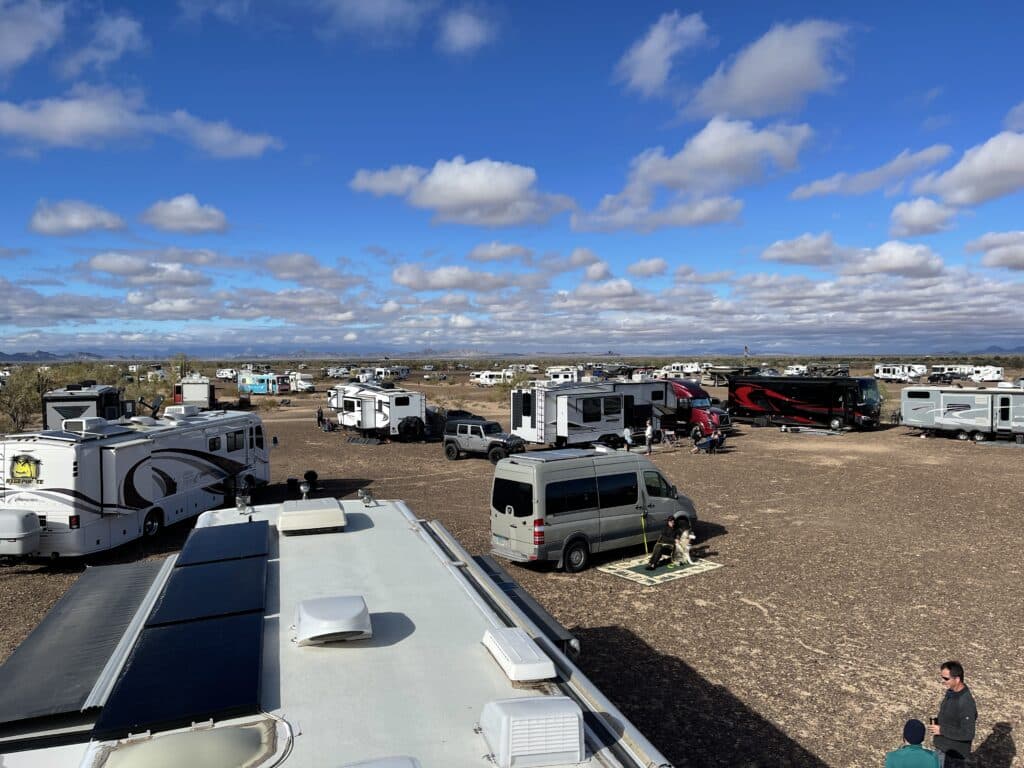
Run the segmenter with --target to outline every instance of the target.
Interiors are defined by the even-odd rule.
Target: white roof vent
[[[333,498],[322,498],[283,502],[277,526],[280,534],[312,534],[344,530],[347,520],[340,500]]]
[[[296,632],[295,640],[299,646],[316,645],[341,641],[367,639],[373,636],[369,613],[363,596],[332,596],[305,600],[298,605],[295,628]]]
[[[421,768],[421,764],[416,758],[408,756],[388,756],[369,760],[345,764],[340,768]]]
[[[555,677],[555,668],[553,662],[540,649],[523,629],[517,627],[488,629],[483,636],[482,642],[511,681],[533,681],[549,679]]]
[[[480,717],[479,726],[498,768],[530,768],[542,766],[569,765],[584,761],[584,739],[582,711],[578,705],[567,697],[545,697],[538,697],[498,700],[485,704]]]
[[[69,419],[63,420],[62,425],[62,429],[67,432],[84,433],[100,429],[107,424],[106,419],[99,417],[85,417],[87,418]]]
[[[199,407],[195,405],[175,405],[166,407],[164,413],[165,418],[178,419],[197,416],[199,413]]]
[[[156,419],[150,416],[135,416],[130,418],[130,422],[136,424],[147,426],[155,426],[157,423]]]

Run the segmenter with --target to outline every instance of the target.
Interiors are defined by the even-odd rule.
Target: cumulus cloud
[[[895,237],[905,237],[929,234],[941,231],[948,228],[956,214],[956,210],[950,207],[942,205],[928,198],[921,197],[911,201],[903,202],[895,206],[891,214],[890,234]]]
[[[1024,132],[1024,101],[1010,109],[1004,120],[1004,127],[1009,131],[1018,132]]]
[[[389,43],[411,36],[418,30],[433,4],[427,0],[314,0],[326,17],[327,25],[326,32],[335,33],[343,31],[361,35],[372,42]]]
[[[227,228],[227,219],[223,212],[210,205],[201,205],[193,194],[184,194],[168,200],[156,202],[142,214],[142,221],[160,230],[192,234],[216,232],[224,232]]]
[[[19,67],[36,54],[48,50],[60,39],[64,30],[65,5],[61,3],[45,3],[40,0],[25,0],[21,2],[10,2],[6,0],[0,0],[0,76],[6,75]]]
[[[830,232],[824,232],[819,235],[814,235],[807,233],[791,240],[780,240],[773,243],[761,254],[761,258],[765,260],[794,264],[821,266],[834,263],[841,255],[841,249],[837,247]]]
[[[688,114],[706,117],[721,115],[736,117],[762,117],[794,110],[802,106],[809,95],[829,90],[843,79],[833,64],[848,31],[846,26],[831,22],[811,20],[792,25],[782,24],[774,26],[761,38],[740,52],[729,65],[723,64],[702,85],[686,110]]]
[[[406,263],[398,266],[392,272],[392,281],[398,285],[419,291],[440,290],[445,291],[452,290],[485,291],[504,287],[509,284],[508,278],[488,272],[475,271],[463,266],[445,266],[434,269],[426,269],[416,264]]]
[[[930,174],[919,180],[914,186],[914,193],[939,195],[946,203],[957,206],[973,206],[1015,192],[1024,186],[1024,134],[1006,131],[966,151],[958,163],[952,169],[940,174]]]
[[[630,297],[636,295],[636,290],[629,280],[620,278],[608,280],[604,282],[584,282],[574,292],[578,298],[590,300],[603,300]]]
[[[216,157],[252,157],[282,146],[280,140],[270,135],[245,133],[234,128],[226,122],[208,122],[179,109],[169,115],[147,111],[141,92],[77,84],[63,97],[26,102],[19,104],[0,100],[0,135],[6,135],[21,141],[29,147],[100,147],[112,140],[163,135],[185,141]]]
[[[404,197],[409,204],[417,208],[433,211],[437,221],[496,227],[545,222],[557,213],[572,207],[572,201],[567,197],[542,193],[536,189],[537,174],[533,168],[485,158],[468,162],[460,155],[450,160],[440,160],[429,170],[412,166],[395,166],[382,171],[359,170],[350,183],[352,190],[369,192],[377,196],[392,195]]]
[[[191,269],[179,263],[165,263],[153,260],[137,254],[122,252],[103,252],[92,257],[85,263],[89,269],[116,278],[118,284],[137,286],[161,286],[165,285],[190,287],[211,284],[210,278],[199,271]]]
[[[62,236],[77,234],[95,230],[113,231],[123,229],[125,225],[124,221],[117,215],[97,206],[79,200],[63,200],[52,204],[45,200],[39,200],[29,224],[31,230],[40,234]]]
[[[265,257],[262,261],[263,266],[277,279],[296,283],[313,288],[331,291],[341,291],[364,282],[363,278],[348,271],[336,269],[326,266],[310,254],[296,252],[276,254]]]
[[[650,277],[662,275],[666,272],[668,265],[664,258],[652,258],[640,260],[629,265],[628,270],[629,273],[639,277]]]
[[[968,243],[966,248],[969,252],[983,253],[982,264],[989,267],[999,267],[1013,270],[1024,271],[1024,231],[1010,231],[1000,233],[990,232],[975,240]]]
[[[467,329],[476,327],[476,322],[471,318],[463,314],[455,314],[450,316],[449,320],[449,324],[452,328],[461,329]]]
[[[657,94],[663,89],[670,73],[673,60],[677,55],[704,42],[707,34],[707,26],[698,12],[681,18],[678,12],[673,11],[662,15],[645,36],[634,43],[618,62],[615,72],[615,80],[625,83],[627,88],[638,92],[647,97]]]
[[[890,188],[900,183],[907,177],[944,160],[953,150],[947,145],[934,145],[915,153],[904,150],[892,160],[876,168],[867,171],[851,174],[840,172],[828,178],[819,180],[797,187],[791,194],[791,199],[806,199],[818,196],[837,194],[842,195],[862,195],[881,188]]]
[[[69,78],[77,77],[89,66],[101,71],[127,53],[145,50],[147,43],[142,31],[142,25],[136,20],[126,15],[118,16],[102,16],[94,26],[92,40],[87,46],[69,56],[62,65],[62,73]]]
[[[943,270],[943,260],[927,246],[911,244],[898,241],[888,241],[873,249],[862,251],[859,258],[848,260],[845,270],[846,274],[888,274],[919,278],[940,275]]]
[[[489,243],[482,243],[474,247],[467,256],[469,260],[480,262],[505,261],[516,259],[520,259],[528,262],[532,255],[532,251],[524,246],[493,241]]]
[[[353,332],[348,332],[343,335],[343,340],[347,342],[352,342],[357,341],[359,337],[357,333]]]
[[[179,8],[183,17],[189,22],[198,22],[208,15],[218,18],[222,21],[232,23],[237,22],[248,14],[252,0],[178,0]]]
[[[599,261],[593,263],[586,267],[584,273],[586,281],[601,281],[606,280],[611,277],[611,271],[609,265],[605,262]]]
[[[441,20],[438,46],[442,51],[452,54],[471,54],[495,39],[497,31],[493,23],[479,14],[463,9],[449,12]]]

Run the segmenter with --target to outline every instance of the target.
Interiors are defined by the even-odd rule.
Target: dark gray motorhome
[[[904,425],[921,429],[928,433],[947,433],[963,440],[984,441],[990,437],[1007,436],[1024,436],[1024,388],[1011,387],[979,388],[936,387],[908,387],[901,391],[901,421]]]

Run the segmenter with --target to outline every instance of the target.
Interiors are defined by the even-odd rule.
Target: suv
[[[505,433],[497,422],[468,418],[466,419],[450,419],[445,423],[444,440],[444,452],[447,459],[452,460],[458,459],[462,453],[486,454],[492,463],[496,463],[512,454],[525,451],[526,447],[525,442],[519,437]]]

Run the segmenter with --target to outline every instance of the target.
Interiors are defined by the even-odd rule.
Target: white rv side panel
[[[142,507],[152,503],[158,496],[155,490],[151,459],[152,441],[147,438],[135,441],[108,446],[101,449],[102,477],[102,512],[108,514],[136,514]]]

